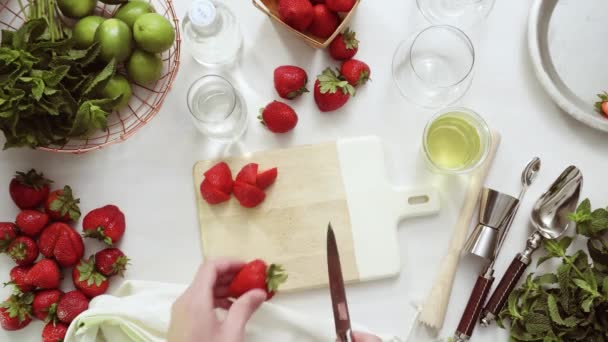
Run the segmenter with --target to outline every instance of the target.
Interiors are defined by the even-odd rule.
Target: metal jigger
[[[490,261],[494,260],[495,251],[499,241],[502,230],[513,214],[519,202],[517,198],[497,191],[489,188],[484,188],[481,194],[479,212],[479,223],[469,237],[464,247],[465,252],[475,255]]]

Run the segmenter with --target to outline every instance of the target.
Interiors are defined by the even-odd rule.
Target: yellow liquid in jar
[[[426,138],[427,153],[428,157],[435,166],[441,169],[450,170],[457,170],[466,168],[472,166],[478,162],[482,155],[481,139],[477,128],[466,118],[466,114],[457,112],[450,112],[440,117],[430,124]]]

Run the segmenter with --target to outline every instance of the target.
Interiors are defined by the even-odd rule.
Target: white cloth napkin
[[[64,342],[100,342],[104,341],[119,342],[125,341],[158,342],[165,341],[170,321],[171,306],[176,299],[186,289],[185,285],[140,281],[127,281],[112,295],[105,295],[94,298],[91,302],[88,310],[80,315],[71,323]],[[248,323],[246,333],[246,342],[267,342],[271,341],[290,342],[322,342],[335,341],[335,330],[331,316],[324,319],[312,317],[269,303],[264,303]],[[401,341],[394,337],[382,337],[384,342],[396,342]],[[365,329],[355,325],[357,330],[366,331]]]

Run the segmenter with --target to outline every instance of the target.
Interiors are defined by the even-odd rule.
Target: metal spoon
[[[521,177],[521,182],[522,188],[518,197],[519,201],[504,229],[502,233],[497,247],[490,265],[487,268],[488,270],[493,268],[496,258],[498,255],[509,231],[520,206],[524,196],[529,187],[535,179],[540,169],[541,165],[541,161],[539,157],[534,157],[526,166],[522,172]]]
[[[583,181],[583,176],[579,169],[574,166],[569,166],[536,202],[531,214],[531,223],[536,231],[528,238],[526,249],[515,257],[484,309],[481,321],[484,326],[489,325],[503,308],[510,294],[530,263],[533,252],[539,248],[543,239],[556,239],[563,235],[573,223],[567,218],[568,214],[575,211],[577,206]]]

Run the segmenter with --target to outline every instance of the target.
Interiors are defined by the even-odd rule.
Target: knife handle
[[[474,329],[490,289],[495,278],[491,276],[488,279],[480,274],[471,293],[466,307],[463,313],[455,335],[455,341],[468,341]]]
[[[522,261],[522,255],[518,254],[511,263],[485,307],[483,311],[483,315],[481,322],[483,326],[487,326],[496,318],[503,308],[510,294],[523,274],[529,263]]]

